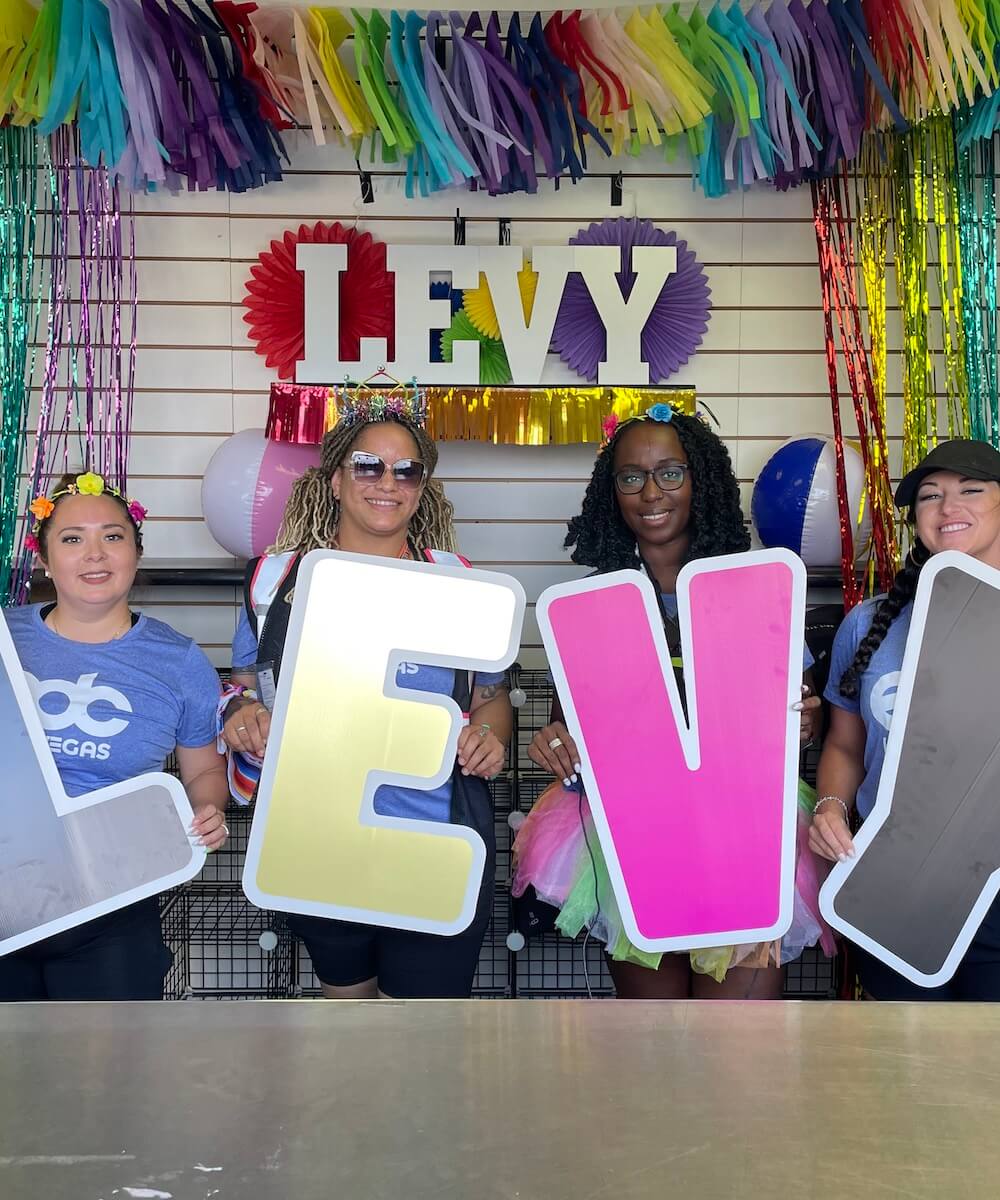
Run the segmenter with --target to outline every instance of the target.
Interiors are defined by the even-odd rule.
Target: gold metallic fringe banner
[[[959,239],[959,215],[957,147],[952,122],[948,117],[936,116],[926,123],[932,179],[933,216],[938,242],[936,266],[942,341],[945,360],[945,391],[947,399],[948,438],[968,436],[968,386],[965,363],[966,355],[962,292],[961,249]]]
[[[887,276],[888,239],[893,209],[891,182],[885,169],[884,153],[872,138],[865,138],[854,183],[862,185],[856,208],[859,214],[857,225],[858,258],[867,306],[870,345],[869,360],[878,411],[884,429],[888,429],[886,412],[887,324],[886,280]],[[888,513],[893,512],[890,494]]]
[[[929,338],[930,303],[928,289],[928,211],[925,145],[922,131],[918,130],[891,141],[891,160],[887,167],[893,190],[893,223],[895,243],[897,294],[902,317],[903,341],[904,453],[902,470],[906,473],[920,461],[937,438],[937,401],[933,358]]]
[[[612,414],[622,420],[640,415],[656,403],[668,403],[677,411],[692,416],[696,406],[696,392],[690,388],[650,387],[551,387],[481,386],[447,387],[423,387],[427,411],[427,431],[436,441],[462,440],[522,445],[600,443],[603,437],[602,423]],[[267,435],[274,440],[315,444],[339,418],[334,387],[272,383]]]
[[[939,419],[945,418],[948,437],[965,436],[970,424],[963,306],[957,152],[952,122],[938,114],[901,136],[888,136],[882,162],[870,155],[867,164],[867,181],[880,205],[887,190],[891,194],[897,292],[903,324],[904,472],[912,468],[940,438]],[[943,380],[938,381],[935,361],[939,354],[943,359]]]

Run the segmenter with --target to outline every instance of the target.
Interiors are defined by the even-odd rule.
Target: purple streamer
[[[788,10],[808,47],[818,84],[813,111],[809,112],[810,120],[823,141],[824,151],[818,170],[822,176],[833,172],[842,158],[853,159],[858,153],[864,125],[864,113],[858,104],[852,83],[850,56],[826,8],[825,0],[813,0],[807,11],[801,0],[790,0]]]
[[[52,481],[67,471],[95,470],[123,490],[126,484],[135,377],[137,292],[133,217],[130,210],[128,268],[126,276],[121,208],[118,187],[105,168],[84,167],[75,130],[65,126],[51,136],[53,231],[45,352],[39,414],[28,473],[30,495],[48,492]],[[124,365],[121,309],[127,302],[131,316],[127,369]],[[24,588],[30,564],[26,561],[20,565],[19,587]],[[78,266],[74,269],[73,249],[78,249]],[[72,246],[71,231],[79,244]]]
[[[493,191],[500,179],[500,148],[507,149],[511,144],[511,140],[495,128],[492,109],[489,105],[485,73],[479,63],[466,58],[464,40],[458,36],[463,24],[454,25],[455,14],[451,14],[453,51],[450,70],[446,72],[437,61],[434,52],[443,18],[439,12],[430,12],[428,16],[423,51],[425,88],[435,112],[464,156],[477,167],[479,180]]]
[[[180,61],[176,75],[171,62],[168,48],[173,46],[171,28],[165,14],[155,0],[140,0],[143,18],[151,32],[146,45],[153,55],[153,65],[149,76],[157,99],[157,110],[160,116],[160,135],[173,171],[178,174],[188,174],[184,169],[186,147],[192,124],[180,89],[185,79]]]
[[[817,133],[823,146],[827,143],[828,137],[821,107],[816,95],[816,88],[809,51],[809,32],[804,32],[785,4],[773,3],[766,11],[766,21],[782,59],[795,82],[798,95],[812,127]],[[804,179],[816,177],[819,172],[816,161],[803,140],[804,132],[797,131],[800,148],[799,160],[794,170],[778,170],[774,182],[779,191],[801,184]]]
[[[488,75],[492,84],[495,80],[499,90],[509,92],[516,115],[513,124],[507,126],[518,148],[523,142],[525,148],[516,150],[517,165],[521,167],[530,186],[526,190],[537,191],[537,178],[534,163],[534,152],[538,153],[543,162],[545,175],[553,179],[557,174],[552,148],[532,97],[507,63],[500,35],[499,16],[493,11],[486,32],[486,49],[492,61]],[[523,134],[520,142],[514,134],[516,128]]]
[[[160,95],[155,54],[150,45],[150,29],[132,0],[107,0],[116,55],[129,115],[128,141],[125,152],[115,167],[116,174],[120,174],[128,187],[140,190],[166,181],[166,162],[170,157],[161,142]]]
[[[745,16],[746,25],[758,39],[762,48],[761,59],[766,79],[766,101],[769,127],[780,143],[779,153],[786,172],[812,166],[813,159],[809,136],[799,116],[797,91],[794,102],[790,102],[786,79],[795,89],[795,74],[775,35],[768,25],[767,20],[758,3]],[[778,56],[787,75],[783,78],[771,53]]]
[[[164,0],[165,8],[174,38],[174,42],[183,59],[191,89],[191,99],[195,128],[199,130],[207,128],[207,135],[199,135],[203,140],[202,154],[211,159],[213,143],[227,166],[233,169],[239,167],[244,161],[238,146],[230,136],[223,120],[218,96],[212,86],[200,34],[196,26],[172,0]]]
[[[500,188],[503,174],[501,160],[506,161],[507,155],[501,155],[501,150],[508,151],[515,140],[510,130],[501,131],[497,127],[496,113],[490,102],[489,78],[478,48],[466,38],[457,35],[466,26],[457,13],[452,13],[449,18],[452,23],[454,50],[449,74],[451,83],[461,95],[468,108],[474,109],[479,117],[470,131],[479,151],[478,158],[482,165],[483,183],[492,194]],[[477,129],[482,131],[482,137],[476,134]]]

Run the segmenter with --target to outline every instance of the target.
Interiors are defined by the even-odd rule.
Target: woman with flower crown
[[[675,585],[682,567],[689,561],[749,550],[750,540],[740,507],[739,490],[725,444],[700,418],[683,415],[661,402],[643,416],[620,423],[613,416],[605,425],[606,440],[599,453],[579,516],[571,520],[566,541],[574,562],[592,567],[597,574],[630,568],[644,571],[657,587],[665,630],[682,699],[684,695]],[[625,937],[579,779],[579,757],[557,701],[549,724],[536,735],[527,751],[532,761],[559,781],[540,798],[516,837],[514,893],[520,895],[531,885],[541,899],[560,909],[556,927],[573,937],[585,926],[607,946],[608,964],[619,998],[781,998],[783,963],[821,935],[815,885],[801,877],[811,869],[811,858],[802,859],[800,880],[809,900],[797,897],[795,926],[782,943],[700,950],[682,954],[650,955],[635,948]],[[807,694],[801,704],[803,741],[811,740],[813,717],[821,701]],[[805,649],[804,668],[807,673],[813,659]]]
[[[233,753],[234,796],[248,800],[271,729],[267,698],[279,671],[299,560],[311,550],[327,548],[388,558],[457,562],[451,506],[434,474],[438,450],[425,431],[419,391],[406,398],[387,401],[377,394],[343,396],[340,421],[323,439],[319,466],[306,472],[292,490],[273,552],[248,564],[244,607],[233,645],[233,687],[220,712],[222,741]],[[403,818],[462,823],[475,827],[487,846],[487,859],[476,914],[468,928],[456,936],[444,936],[306,916],[290,917],[290,928],[303,939],[326,998],[459,998],[469,996],[490,915],[495,871],[495,833],[491,799],[485,782],[501,771],[512,730],[512,714],[503,675],[476,674],[474,679],[448,668],[405,663],[398,666],[398,686],[452,696],[469,719],[459,738],[457,762],[451,779],[432,791],[381,785],[373,798],[376,813]],[[330,686],[349,686],[347,681],[330,680]]]
[[[217,751],[215,722],[220,687],[217,673],[196,643],[162,622],[130,611],[129,596],[142,552],[143,507],[106,483],[98,474],[63,477],[49,496],[37,496],[29,508],[34,522],[28,541],[54,585],[56,601],[5,610],[4,615],[66,793],[73,797],[160,769],[173,752],[195,815],[191,835],[210,851],[219,849],[229,834],[223,818],[228,796],[224,758]],[[157,897],[152,897],[0,958],[0,1001],[43,1000],[160,1000],[171,956],[162,938]]]

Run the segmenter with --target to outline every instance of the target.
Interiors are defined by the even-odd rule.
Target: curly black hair
[[[873,655],[883,641],[892,623],[912,600],[915,594],[921,570],[930,557],[930,553],[919,539],[915,538],[910,550],[889,591],[878,603],[869,631],[859,644],[853,660],[840,679],[839,690],[843,697],[854,700],[859,699],[861,678],[868,666]]]
[[[689,463],[692,491],[687,561],[748,550],[750,539],[740,506],[739,489],[726,446],[716,434],[698,418],[675,413],[669,425],[675,429]],[[584,498],[581,513],[570,521],[564,547],[572,549],[571,558],[574,563],[590,566],[602,573],[636,566],[637,540],[621,515],[613,476],[615,447],[623,433],[637,422],[623,422],[598,456]]]

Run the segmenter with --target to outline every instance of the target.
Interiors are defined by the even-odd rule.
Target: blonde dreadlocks
[[[293,486],[274,545],[269,552],[296,551],[302,553],[330,547],[334,540],[339,519],[339,505],[332,492],[332,475],[343,464],[360,432],[379,421],[341,421],[324,438],[321,449],[320,467],[308,469]],[[457,548],[453,524],[453,506],[446,498],[440,483],[432,478],[438,459],[437,448],[425,431],[404,415],[387,412],[380,421],[393,421],[407,430],[415,440],[420,457],[426,466],[427,479],[418,507],[410,521],[408,539],[419,553],[428,548],[454,552]]]

